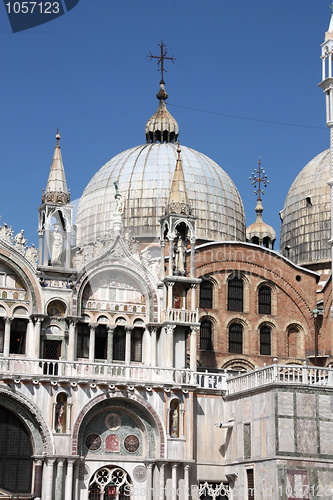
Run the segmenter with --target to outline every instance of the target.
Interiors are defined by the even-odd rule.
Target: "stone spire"
[[[46,187],[45,192],[42,197],[42,202],[53,203],[64,205],[70,202],[70,194],[67,187],[64,168],[62,159],[60,146],[59,144],[60,138],[59,129],[57,129],[56,139],[57,141],[51,166],[49,176]]]
[[[177,152],[177,160],[170,192],[168,203],[166,207],[166,213],[171,213],[187,215],[191,215],[191,207],[188,199],[184,175],[181,158],[181,151],[180,146],[178,141]]]

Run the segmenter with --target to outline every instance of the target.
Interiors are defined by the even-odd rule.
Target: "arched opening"
[[[259,287],[258,296],[258,308],[259,314],[271,314],[271,288],[268,286],[264,286]]]
[[[11,324],[10,339],[10,354],[25,354],[26,346],[26,335],[28,320],[19,318],[14,318]]]
[[[48,304],[47,311],[47,315],[51,317],[64,317],[66,312],[66,307],[65,305],[62,301],[58,300],[54,300]]]
[[[96,329],[95,336],[95,348],[94,359],[97,360],[103,360],[107,359],[107,340],[108,336],[107,327],[105,324],[99,324]]]
[[[63,392],[61,392],[61,393],[57,395],[55,409],[54,422],[54,426],[55,432],[60,433],[65,433],[66,431],[67,409],[67,396],[68,395]]]
[[[232,353],[242,354],[243,348],[243,328],[241,324],[237,323],[232,323],[229,328],[229,352]]]
[[[132,484],[130,477],[124,469],[110,465],[108,465],[97,470],[92,477],[89,484],[89,500],[127,500],[132,498],[131,492]]]
[[[0,353],[3,353],[4,343],[5,323],[4,318],[0,317]]]
[[[244,296],[243,289],[243,280],[236,277],[228,280],[228,311],[232,311],[243,312],[243,294]]]
[[[135,327],[132,332],[131,339],[131,361],[137,362],[141,362],[142,360],[142,345],[143,333],[143,329],[138,327]]]
[[[205,350],[213,350],[212,335],[212,322],[206,319],[201,322],[200,327],[200,349]]]
[[[88,359],[89,357],[89,345],[90,329],[89,324],[83,322],[79,322],[77,325],[77,358],[80,359]]]
[[[262,325],[260,329],[260,354],[263,355],[271,355],[271,328],[266,325]]]
[[[118,361],[125,361],[125,330],[123,326],[117,326],[114,333],[113,340],[113,360]]]
[[[213,283],[207,280],[202,282],[200,285],[200,298],[199,307],[205,309],[212,309],[213,307]]]
[[[292,358],[296,358],[298,357],[299,349],[299,344],[300,328],[298,325],[294,324],[289,326],[287,332],[287,356]]]
[[[27,494],[31,493],[32,479],[32,472],[33,460],[32,462],[33,449],[30,436],[22,421],[12,412],[4,407],[0,406],[0,487],[14,494]]]

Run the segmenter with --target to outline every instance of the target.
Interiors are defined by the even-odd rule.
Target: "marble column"
[[[131,359],[131,335],[133,328],[128,326],[126,327],[125,328],[125,332],[126,336],[125,343],[125,365],[130,365]]]
[[[199,327],[195,326],[191,326],[190,341],[190,370],[195,372],[196,370],[197,372],[197,332],[199,331]]]
[[[69,322],[69,334],[68,353],[68,361],[74,361],[75,357],[76,337],[76,321],[71,319]]]
[[[32,318],[29,318],[28,325],[27,323],[26,338],[26,350],[25,350],[27,358],[34,358],[35,350],[34,346],[35,340],[35,330]]]
[[[41,318],[37,318],[35,319],[35,323],[34,340],[35,338],[34,347],[34,357],[35,359],[39,359],[41,357],[40,354],[40,347],[41,327]]]
[[[166,366],[169,367],[173,367],[174,365],[174,355],[173,357],[174,351],[174,332],[176,325],[167,325],[166,327],[167,343],[166,362]]]
[[[72,228],[68,227],[66,229],[66,252],[65,265],[66,269],[69,269],[71,266],[71,229]]]
[[[34,467],[34,484],[33,493],[35,498],[41,498],[42,482],[43,459],[44,458],[38,457],[33,457],[35,466]]]
[[[168,309],[172,309],[173,307],[173,287],[175,283],[173,282],[169,282],[167,283],[168,291]],[[168,317],[167,319],[169,319]]]
[[[7,317],[5,319],[5,325],[4,344],[3,355],[4,357],[8,357],[9,356],[10,342],[10,335],[11,323],[12,319]]]
[[[151,366],[156,367],[157,361],[157,329],[156,327],[152,327],[151,330]]]
[[[191,238],[190,242],[191,246],[191,253],[190,272],[190,277],[193,278],[195,277],[195,243],[196,239],[195,238]],[[192,308],[193,310],[193,307]]]
[[[53,474],[54,464],[56,460],[55,458],[46,458],[46,460],[44,463],[44,467],[45,479],[43,473],[43,483],[42,496],[42,500],[54,500],[53,497]]]
[[[173,276],[173,246],[174,240],[173,238],[169,238],[169,267],[168,274],[169,276]]]
[[[189,500],[189,470],[190,466],[187,464],[185,464],[184,467],[184,491],[183,496],[184,500]]]
[[[65,483],[65,496],[64,500],[72,500],[73,482],[73,470],[74,464],[76,459],[68,458],[67,461],[67,471]]]
[[[159,488],[159,500],[165,500],[165,465],[167,465],[163,462],[161,463],[160,464],[160,469]]]
[[[63,490],[62,492],[63,486],[64,465],[65,458],[59,458],[57,461],[57,472],[55,484],[55,500],[63,500]]]
[[[94,325],[90,325],[90,330],[89,349],[89,361],[92,362],[94,361],[95,357],[95,336],[96,326]]]
[[[171,496],[172,500],[177,500],[177,469],[178,465],[177,463],[173,463],[172,466],[172,494]]]
[[[161,263],[160,274],[160,278],[162,281],[165,276],[165,241],[160,240],[161,252]]]
[[[44,231],[38,231],[39,240],[38,257],[38,265],[41,266],[43,265],[43,243]]]
[[[153,464],[151,463],[147,463],[146,466],[147,472],[146,499],[147,500],[152,500],[153,498]]]
[[[108,335],[107,338],[107,361],[108,363],[112,363],[113,359],[113,341],[114,333],[116,326],[114,325],[109,325],[107,328]]]

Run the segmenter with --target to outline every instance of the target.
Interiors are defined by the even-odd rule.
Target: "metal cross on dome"
[[[160,56],[154,56],[150,51],[150,54],[146,57],[150,57],[150,61],[154,58],[158,59],[157,64],[158,62],[159,69],[158,69],[161,73],[161,81],[164,82],[163,73],[168,71],[164,68],[164,61],[166,60],[170,60],[174,63],[176,59],[173,54],[172,57],[167,57],[167,50],[165,50],[166,45],[161,40],[161,44],[156,44],[160,47],[161,51],[161,52]]]
[[[259,158],[259,170],[255,169],[254,170],[249,178],[251,181],[252,179],[252,185],[254,185],[255,190],[255,194],[258,196],[257,201],[261,201],[261,194],[265,194],[261,186],[262,184],[265,188],[269,184],[269,180],[267,179],[267,175],[265,174],[265,170],[262,170],[260,156]]]

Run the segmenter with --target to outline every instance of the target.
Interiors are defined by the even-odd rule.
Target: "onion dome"
[[[330,188],[328,184],[330,177],[330,151],[326,150],[309,162],[298,175],[292,185],[285,200],[284,208],[280,213],[282,222],[281,226],[280,251],[298,265],[303,265],[315,269],[322,269],[329,267],[331,259],[331,251],[329,242],[331,217],[330,210]]]
[[[262,205],[261,200],[258,200],[255,210],[257,214],[257,218],[255,222],[249,226],[246,230],[246,240],[264,247],[273,249],[276,238],[276,233],[272,227],[264,222],[262,219],[263,206]]]
[[[161,79],[160,85],[160,89],[156,97],[160,100],[157,110],[148,121],[145,128],[146,143],[154,143],[158,142],[163,143],[173,143],[178,140],[179,130],[178,124],[166,108],[165,100],[169,97],[164,88],[165,82]]]
[[[57,141],[52,162],[50,169],[49,177],[47,183],[45,191],[42,196],[42,203],[46,202],[49,203],[66,204],[70,202],[70,194],[67,188],[66,180],[63,162],[59,143],[60,139],[59,129],[57,129],[56,139]]]

